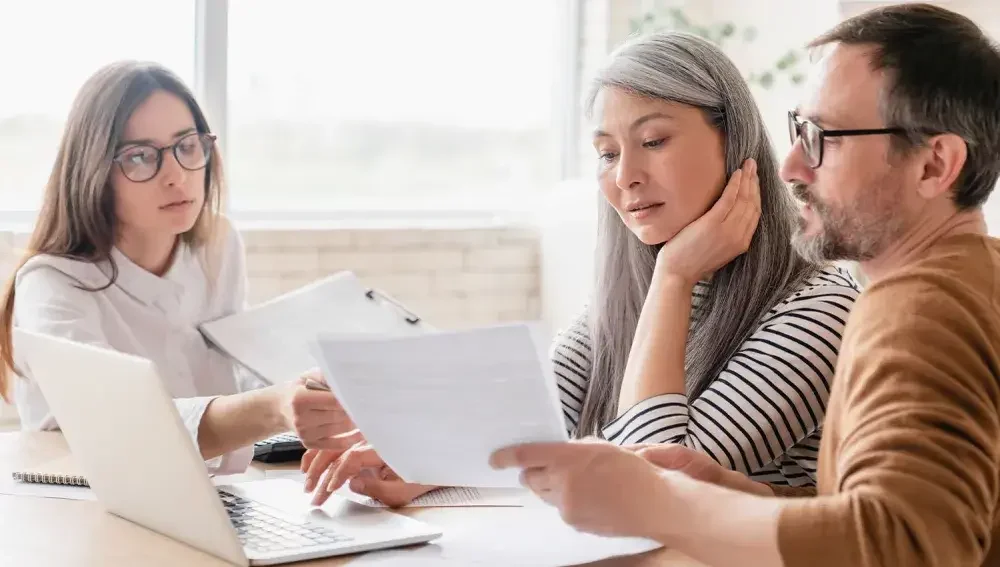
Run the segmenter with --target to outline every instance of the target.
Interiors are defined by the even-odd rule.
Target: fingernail
[[[311,479],[307,479],[305,483],[304,490],[307,493],[312,491],[315,485],[315,481]]]

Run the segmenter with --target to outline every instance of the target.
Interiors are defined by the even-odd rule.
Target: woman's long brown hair
[[[100,291],[114,284],[119,272],[110,254],[116,242],[118,224],[114,215],[115,199],[109,180],[113,158],[127,122],[137,107],[156,91],[165,91],[183,99],[192,114],[199,133],[209,133],[208,123],[192,93],[175,74],[156,64],[123,60],[100,69],[83,85],[72,106],[45,191],[42,205],[24,254],[5,287],[0,325],[0,396],[7,400],[8,389],[16,372],[13,348],[13,326],[16,274],[31,257],[43,254],[91,262],[109,262],[112,273],[106,286],[88,291]],[[214,146],[206,171],[204,207],[194,227],[181,237],[196,247],[215,241],[224,189],[220,155]]]

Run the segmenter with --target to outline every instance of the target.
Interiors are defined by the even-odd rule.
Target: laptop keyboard
[[[295,550],[351,541],[351,537],[340,534],[323,526],[283,513],[277,509],[230,493],[224,490],[218,489],[220,498],[244,548],[250,551],[262,553],[270,553],[287,550]]]
[[[295,442],[300,442],[300,438],[296,435],[291,433],[281,433],[283,434],[278,434],[264,440],[258,441],[253,444],[256,446],[262,446],[273,443],[284,442],[290,443]]]

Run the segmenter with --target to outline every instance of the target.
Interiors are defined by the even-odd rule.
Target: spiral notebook
[[[12,479],[17,482],[25,483],[42,484],[62,485],[84,487],[89,487],[89,483],[84,476],[78,475],[51,473],[22,471],[22,472],[12,472]]]
[[[41,465],[23,468],[12,472],[11,476],[14,481],[22,483],[89,487],[88,481],[73,461],[69,458],[59,458]]]
[[[95,500],[94,495],[85,476],[79,473],[78,467],[68,458],[63,458],[42,465],[23,468],[0,475],[0,494],[16,496],[81,500]]]

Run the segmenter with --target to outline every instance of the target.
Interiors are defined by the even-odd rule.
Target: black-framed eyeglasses
[[[825,130],[811,121],[802,118],[794,111],[788,111],[788,124],[790,140],[793,145],[801,137],[803,150],[807,159],[807,165],[814,169],[821,166],[824,153],[824,142],[826,137],[839,137],[905,133],[905,129],[896,127],[892,128],[843,130]]]
[[[200,170],[206,167],[210,159],[212,149],[216,139],[216,135],[209,133],[193,133],[183,137],[173,144],[165,147],[157,147],[145,144],[131,146],[123,150],[114,157],[113,161],[117,163],[125,177],[134,182],[142,182],[149,181],[157,175],[162,166],[164,152],[171,151],[181,167],[190,171]]]

